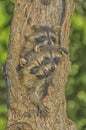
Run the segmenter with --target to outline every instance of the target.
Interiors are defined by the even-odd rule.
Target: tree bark
[[[7,130],[64,130],[77,130],[76,126],[72,121],[67,118],[66,108],[65,91],[65,86],[68,76],[71,71],[71,63],[69,58],[68,49],[69,35],[71,19],[72,14],[74,10],[74,4],[72,0],[18,0],[15,4],[14,14],[12,23],[11,27],[10,42],[8,50],[8,55],[6,65],[6,72],[8,84],[8,97],[7,95],[8,101],[8,117]],[[34,63],[35,65],[35,59],[39,62],[38,60],[42,58],[43,59],[46,55],[52,56],[47,60],[41,62],[42,66],[42,74],[44,74],[44,70],[49,66],[45,67],[46,62],[49,62],[50,67],[52,68],[54,63],[54,71],[49,71],[52,69],[48,69],[47,75],[42,75],[42,79],[38,79],[36,73],[39,68],[33,69],[35,68],[30,68],[30,74],[27,74],[28,68],[32,62],[30,59],[31,54]],[[45,88],[48,93],[43,90],[40,95],[40,90],[43,85],[44,81],[47,81]],[[42,112],[41,108],[39,114],[38,107],[43,104],[42,109],[45,105],[45,107]],[[44,52],[40,52],[42,47],[44,47]],[[38,95],[40,100],[35,101]],[[44,46],[40,45],[40,41]],[[34,58],[33,54],[34,52],[35,58]],[[26,84],[28,79],[28,85]],[[49,44],[48,46],[44,44]],[[47,43],[44,42],[47,40]],[[54,59],[53,57],[52,55],[54,55]],[[32,90],[29,89],[34,89]]]

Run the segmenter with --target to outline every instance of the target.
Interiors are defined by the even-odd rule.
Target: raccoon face
[[[57,40],[59,40],[55,37],[57,36],[56,34],[56,30],[51,27],[47,26],[35,26],[33,27],[34,31],[34,35],[32,36],[26,37],[24,38],[28,41],[27,42],[24,49],[22,57],[20,61],[20,65],[25,71],[25,67],[27,71],[28,69],[28,73],[39,78],[39,79],[44,78],[45,78],[53,73],[58,65],[60,63],[61,59],[63,53],[68,54],[67,50],[66,49],[62,47],[58,47]],[[31,44],[31,49],[29,49],[29,47]]]

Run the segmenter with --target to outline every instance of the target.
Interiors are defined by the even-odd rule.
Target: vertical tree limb
[[[8,85],[8,98],[9,102],[8,106],[9,108],[8,113],[8,117],[7,130],[48,130],[46,129],[53,130],[77,130],[76,126],[72,121],[67,118],[66,110],[65,91],[65,86],[67,79],[68,75],[70,74],[71,68],[71,64],[69,59],[69,55],[67,54],[69,38],[69,32],[70,28],[71,18],[74,8],[74,4],[72,0],[28,0],[22,0],[20,1],[18,0],[15,5],[13,21],[12,22],[11,29],[10,42],[8,52],[8,56],[6,66],[6,70]],[[40,44],[38,47],[38,41],[39,43],[40,39],[37,39],[40,33],[45,37],[41,37],[41,42],[42,42],[42,40],[44,45],[44,40],[47,39],[49,44],[52,44],[56,41],[56,45],[55,46],[53,45],[52,48],[54,54],[52,54],[58,58],[56,53],[60,54],[61,58],[59,64],[57,64],[57,60],[55,60],[56,68],[52,75],[54,75],[49,77],[51,78],[45,78],[42,80],[36,80],[35,76],[30,74],[28,77],[24,77],[23,81],[22,79],[22,71],[26,74],[28,73],[27,72],[22,64],[22,67],[20,63],[22,57],[24,59],[25,50],[27,52],[31,50],[31,49],[35,47],[35,51],[37,52],[38,59],[40,58],[38,57],[43,57],[44,55],[40,50]],[[42,118],[39,116],[37,116],[37,109],[35,105],[33,105],[32,101],[36,92],[39,96],[38,86],[43,86],[44,80],[45,80],[50,83],[47,85],[51,87],[48,88],[48,94],[43,98],[42,102],[45,106],[49,108],[49,116]],[[33,89],[32,94],[29,95],[30,89],[30,88],[33,84],[34,83]],[[34,55],[32,54],[34,53],[29,53],[26,59],[29,57],[30,59],[30,54]],[[27,82],[26,84],[28,78],[28,83],[29,89],[28,91]],[[32,70],[31,72],[35,73],[36,70]],[[33,44],[37,42],[37,47]],[[45,49],[44,47],[44,51],[46,51],[47,45]],[[51,62],[49,65],[53,66],[52,65]],[[34,42],[34,37],[35,37],[35,41]],[[37,33],[34,31],[38,31]],[[51,82],[50,80],[52,80],[52,84]],[[49,54],[51,51],[50,49]],[[53,59],[52,57],[50,60]],[[33,96],[33,98],[30,97]],[[25,63],[24,61],[23,64]],[[31,75],[32,77],[29,76]]]

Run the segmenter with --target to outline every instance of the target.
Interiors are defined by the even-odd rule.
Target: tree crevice
[[[22,0],[20,1],[18,0],[15,5],[13,21],[12,22],[11,29],[10,42],[8,50],[8,55],[6,65],[6,73],[10,82],[10,86],[8,90],[9,104],[7,130],[48,130],[46,129],[53,130],[77,130],[76,125],[72,121],[67,118],[66,108],[65,91],[65,86],[69,73],[70,75],[71,65],[69,58],[68,50],[69,46],[68,44],[69,40],[69,32],[70,28],[71,18],[74,8],[74,4],[72,0],[50,0],[52,1],[46,0],[32,0],[34,1]],[[9,81],[7,85],[9,86]]]

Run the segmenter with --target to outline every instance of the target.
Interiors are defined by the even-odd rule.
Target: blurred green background
[[[72,22],[70,34],[70,58],[72,62],[72,74],[71,74],[67,83],[66,91],[67,107],[68,117],[75,121],[78,126],[78,130],[86,130],[86,58],[86,35],[86,0],[75,0],[76,5],[76,9],[72,18]],[[6,126],[7,116],[6,97],[6,83],[3,77],[4,77],[3,73],[2,72],[2,66],[5,62],[7,54],[7,50],[9,41],[10,27],[11,22],[13,14],[14,4],[15,3],[14,0],[0,0],[0,130],[5,130]]]

